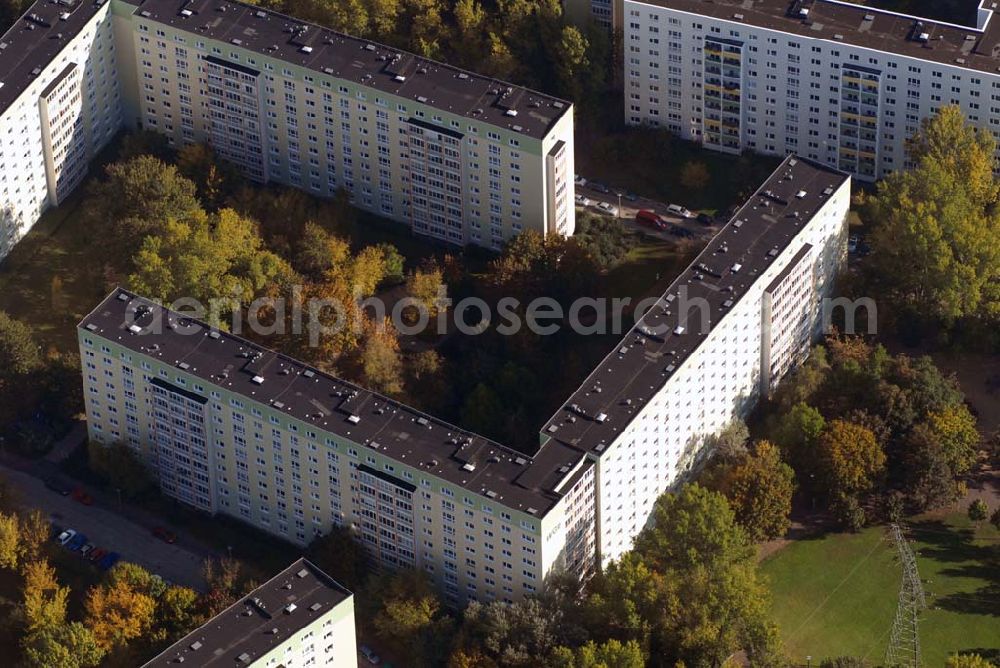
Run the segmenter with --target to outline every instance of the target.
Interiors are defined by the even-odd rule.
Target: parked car
[[[607,194],[611,192],[609,187],[604,184],[600,182],[594,181],[590,181],[589,187],[594,190],[603,194]]]
[[[87,543],[87,538],[85,534],[80,533],[76,533],[65,545],[66,548],[72,551],[77,551]]]
[[[575,195],[575,201],[577,205],[585,207],[593,204],[593,201],[586,197],[582,195]]]
[[[106,571],[111,569],[120,559],[120,555],[115,552],[110,552],[100,559],[98,566],[101,570]]]
[[[574,176],[574,183],[579,186],[587,186],[587,179],[580,175],[576,174]]]
[[[694,214],[686,208],[679,205],[674,204],[670,204],[667,208],[669,212],[675,215],[685,218],[693,218]]]
[[[152,531],[153,535],[167,543],[172,544],[176,542],[177,537],[175,533],[161,526],[157,526]]]
[[[694,233],[692,231],[677,225],[672,225],[670,229],[670,234],[676,236],[683,238],[689,238],[694,236]]]
[[[610,215],[614,216],[618,216],[619,212],[618,207],[609,203],[605,202],[598,203],[598,208],[602,211]]]
[[[713,224],[714,218],[710,215],[705,213],[701,213],[697,215],[697,221],[705,225],[709,225]]]
[[[631,192],[626,191],[623,195],[625,200],[631,202],[635,202],[639,200],[639,196]]]
[[[364,657],[370,664],[374,665],[378,665],[380,662],[380,658],[371,648],[366,645],[361,645],[359,650]]]
[[[90,494],[86,492],[83,488],[78,486],[73,490],[72,495],[75,500],[85,505],[89,506],[93,504],[93,499]]]
[[[643,226],[661,230],[668,228],[666,222],[657,214],[651,210],[641,210],[636,213],[635,218],[636,223]]]
[[[101,547],[97,547],[89,553],[86,557],[89,561],[96,563],[101,559],[107,554],[107,550]]]
[[[848,242],[848,252],[852,254],[857,253],[859,246],[859,237],[856,235],[850,235]]]
[[[59,544],[64,546],[77,535],[76,531],[72,529],[66,529],[59,534],[56,538],[56,540]]]
[[[50,476],[44,479],[44,483],[47,488],[64,496],[71,494],[71,488],[56,476]]]
[[[82,557],[86,558],[90,552],[94,550],[95,548],[94,544],[88,543],[80,548],[80,553]]]

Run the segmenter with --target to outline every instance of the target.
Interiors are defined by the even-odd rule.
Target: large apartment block
[[[334,668],[354,668],[358,667],[353,595],[308,561],[299,559],[265,583],[172,645],[146,664],[144,668],[164,668],[184,663],[203,668],[246,666],[266,668],[309,666],[328,666]]]
[[[556,443],[529,457],[375,394],[121,290],[116,290],[81,323],[79,333],[90,438],[100,443],[124,442],[158,474],[163,492],[205,512],[230,515],[301,546],[335,526],[350,526],[377,561],[387,566],[423,568],[452,602],[510,600],[540,589],[546,575],[556,568],[584,573],[592,567],[594,471],[584,451]]]
[[[0,40],[0,260],[36,221],[46,208],[58,204],[81,182],[90,161],[118,130],[121,122],[121,95],[117,78],[117,57],[110,7],[106,0],[64,0],[36,3]]]
[[[1000,25],[994,15],[996,1],[982,0],[975,28],[949,24],[834,0],[624,0],[625,119],[628,124],[659,126],[715,150],[732,153],[748,150],[769,155],[798,154],[850,173],[867,182],[906,167],[905,140],[917,131],[920,122],[948,103],[959,105],[971,123],[1000,137]]]
[[[416,233],[458,245],[472,244],[495,249],[523,230],[570,235],[573,231],[573,109],[571,103],[231,0],[39,0],[0,41],[0,177],[3,211],[0,259],[48,205],[55,205],[78,185],[92,156],[122,125],[162,132],[174,147],[204,141],[253,180],[291,185],[323,197],[344,189],[357,207],[408,225]]]
[[[831,294],[834,279],[846,252],[846,218],[850,202],[850,176],[805,160],[789,156],[624,338],[597,367],[542,430],[543,449],[554,444],[585,450],[594,462],[597,493],[594,512],[600,560],[615,559],[628,549],[650,516],[656,498],[690,471],[705,454],[705,438],[722,430],[735,416],[744,417],[806,354],[820,331],[823,298]]]
[[[850,176],[801,159],[788,158],[547,424],[536,452],[521,453],[439,420],[120,289],[111,293],[78,327],[90,438],[100,443],[125,442],[157,473],[163,492],[205,512],[230,515],[294,543],[304,544],[335,526],[350,526],[378,563],[424,569],[452,602],[512,600],[538,590],[552,572],[564,569],[584,577],[598,562],[620,556],[647,520],[655,498],[684,475],[701,454],[704,439],[744,413],[805,355],[818,330],[821,296],[828,294],[844,253]]]

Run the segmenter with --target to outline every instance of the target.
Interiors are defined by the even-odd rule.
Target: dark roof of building
[[[541,434],[547,445],[558,442],[598,454],[610,445],[722,320],[746,294],[749,288],[849,176],[843,173],[805,159],[789,156],[669,287],[657,301],[546,424]],[[710,307],[707,323],[689,324],[682,303],[705,299]],[[691,315],[701,320],[701,309],[691,308]]]
[[[81,32],[86,24],[107,0],[37,0],[0,39],[0,114],[5,112],[67,44]]]
[[[778,30],[810,38],[834,41],[901,55],[995,74],[1000,72],[1000,19],[995,14],[996,0],[983,0],[978,11],[978,27],[955,25],[836,0],[642,0],[650,4],[729,21]]]
[[[566,482],[585,462],[585,452],[559,443],[543,448],[529,456],[437,419],[408,406],[319,371],[296,360],[167,309],[127,291],[116,289],[80,323],[80,327],[136,352],[157,359],[184,372],[314,426],[319,434],[323,432],[374,449],[393,459],[526,514],[541,517],[559,501],[567,489]]]
[[[307,560],[300,558],[268,581],[198,628],[179,640],[145,665],[151,667],[183,663],[198,667],[248,665],[287,641],[293,635],[352,596],[352,594]]]
[[[316,71],[360,84],[454,114],[515,131],[537,139],[544,137],[555,123],[572,105],[567,101],[457,68],[374,42],[353,37],[271,11],[229,0],[143,0],[135,12],[141,17]]]

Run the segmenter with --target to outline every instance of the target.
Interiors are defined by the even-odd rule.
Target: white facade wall
[[[798,297],[810,310],[810,338],[820,323],[819,299],[829,294],[846,248],[846,217],[850,203],[850,183],[848,179],[828,200],[728,312],[709,316],[722,319],[714,323],[709,335],[686,359],[621,434],[598,458],[598,543],[602,564],[618,558],[632,547],[633,540],[649,520],[656,498],[684,476],[703,455],[704,439],[722,430],[735,417],[744,417],[756,403],[762,391],[761,345],[763,333],[771,331],[772,322],[762,322],[762,301],[765,290],[807,243],[813,248],[805,261],[809,269],[810,289]],[[692,307],[689,315],[697,324],[701,310]]]
[[[543,517],[535,517],[438,478],[426,470],[391,458],[370,447],[350,442],[283,414],[280,410],[231,393],[159,360],[133,351],[84,329],[79,333],[89,437],[99,443],[125,442],[158,474],[163,492],[201,510],[229,515],[300,546],[336,526],[352,526],[375,560],[389,567],[407,566],[426,570],[450,602],[513,600],[540,590],[547,575],[567,567],[582,574],[592,563],[594,482],[590,468]],[[169,423],[171,432],[164,437],[162,425]]]
[[[661,127],[716,150],[735,153],[746,150],[769,155],[797,154],[843,170],[868,182],[905,167],[905,140],[916,132],[920,122],[947,104],[958,104],[971,123],[1000,137],[1000,74],[906,56],[827,39],[813,38],[749,24],[735,19],[719,19],[634,0],[625,0],[624,41],[625,123]],[[723,59],[727,68],[718,74],[709,71],[715,63],[705,49],[706,42],[733,46]],[[732,143],[712,141],[711,130],[722,125],[733,128]],[[708,107],[714,94],[730,98],[732,114]],[[984,24],[990,11],[980,10],[980,24]],[[857,96],[872,102],[864,105],[850,98]],[[855,85],[872,92],[859,95]]]
[[[120,94],[116,76],[116,52],[108,5],[99,8],[80,33],[66,44],[56,57],[44,65],[28,86],[0,116],[0,259],[6,256],[12,246],[30,229],[49,206],[58,204],[81,180],[87,164],[115,133],[121,124]]]
[[[204,141],[241,166],[250,178],[298,187],[318,196],[332,196],[340,189],[347,190],[355,207],[410,225],[415,232],[460,245],[472,244],[497,249],[518,233],[529,228],[542,233],[572,234],[576,217],[570,183],[573,162],[573,116],[571,106],[542,140],[370,88],[137,16],[132,16],[139,122],[142,127],[165,134],[174,147]],[[549,188],[548,151],[561,140],[566,147],[558,166],[562,187]],[[219,66],[206,65],[206,56],[257,72],[253,74],[223,67],[222,81],[217,79]],[[213,106],[213,97],[225,106]]]

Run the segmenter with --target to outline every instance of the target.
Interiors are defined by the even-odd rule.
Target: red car
[[[86,555],[87,560],[96,563],[108,553],[104,548],[96,547],[98,548],[93,549],[90,553]]]
[[[72,493],[72,497],[77,501],[85,505],[89,506],[93,504],[93,498],[81,487],[76,487]]]
[[[635,220],[640,225],[660,230],[666,229],[666,223],[654,212],[650,210],[641,210],[636,213]]]
[[[153,535],[169,544],[175,543],[177,538],[176,534],[161,526],[157,526],[152,531]]]

